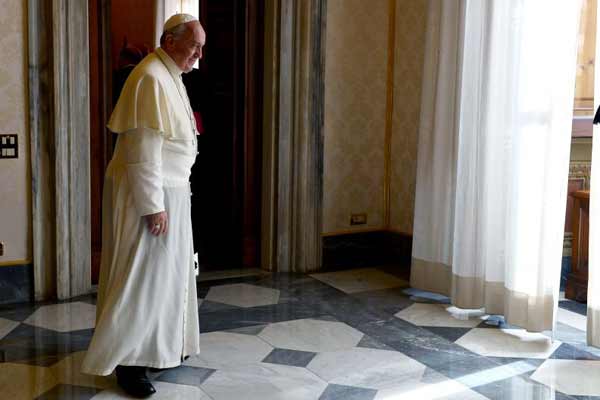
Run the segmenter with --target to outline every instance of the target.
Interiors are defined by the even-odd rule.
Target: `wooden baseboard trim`
[[[31,259],[20,259],[18,260],[4,261],[0,261],[0,267],[19,266],[19,265],[26,266],[33,263]]]

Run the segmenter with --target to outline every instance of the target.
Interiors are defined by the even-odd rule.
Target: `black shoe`
[[[154,394],[156,390],[146,375],[146,367],[130,366],[119,366],[116,367],[117,383],[127,394],[137,398],[146,398]]]

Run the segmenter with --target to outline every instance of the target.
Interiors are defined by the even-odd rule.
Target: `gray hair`
[[[188,28],[185,23],[182,23],[168,30],[163,32],[160,38],[160,45],[162,46],[164,43],[168,35],[172,35],[176,41],[177,40],[179,39],[187,32]]]

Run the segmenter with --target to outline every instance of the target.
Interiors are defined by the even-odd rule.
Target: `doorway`
[[[200,114],[202,132],[198,141],[199,155],[192,171],[192,215],[195,249],[198,254],[200,270],[218,270],[234,268],[259,266],[261,140],[262,108],[263,34],[263,10],[259,2],[239,0],[228,0],[218,1],[200,0],[199,17],[207,33],[207,41],[199,68],[183,77],[194,111]]]
[[[206,271],[259,266],[260,258],[261,151],[262,121],[263,29],[264,12],[262,2],[235,0],[212,1],[199,0],[200,19],[207,32],[207,41],[203,58],[195,71],[183,76],[193,109],[200,114],[203,131],[198,141],[199,156],[192,171],[192,219],[195,249],[198,253],[200,271]],[[152,34],[142,36],[145,42],[135,43],[141,33],[131,21],[117,17],[128,8],[119,3],[128,3],[133,0],[89,0],[90,44],[90,56],[91,120],[90,125],[92,244],[92,282],[97,285],[99,275],[101,240],[101,204],[104,172],[112,154],[112,137],[105,127],[119,93],[111,93],[118,79],[119,53],[114,54],[116,49],[148,44]]]

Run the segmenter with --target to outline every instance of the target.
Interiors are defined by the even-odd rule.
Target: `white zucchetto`
[[[163,33],[172,29],[181,24],[183,24],[194,21],[196,21],[199,19],[192,15],[183,13],[179,13],[181,14],[176,14],[170,17],[165,23],[163,29]]]

